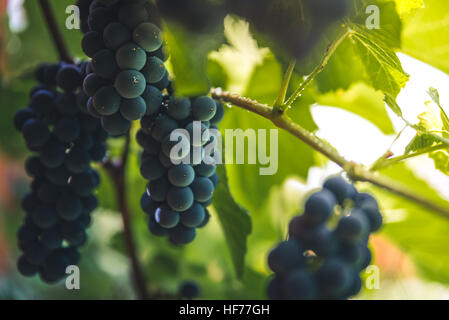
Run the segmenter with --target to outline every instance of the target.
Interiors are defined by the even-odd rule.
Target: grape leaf
[[[362,58],[371,83],[374,88],[388,94],[392,97],[397,97],[400,91],[405,85],[409,77],[404,71],[398,58],[392,49],[379,39],[375,37],[366,29],[352,23],[350,37],[354,42]]]
[[[214,207],[217,213],[219,222],[221,226],[230,251],[233,263],[238,277],[241,278],[243,275],[245,263],[244,261],[247,250],[247,238],[251,232],[252,227],[251,218],[248,211],[236,203],[230,191],[225,166],[222,165],[217,167],[217,174],[218,172],[220,182],[214,194]]]
[[[408,14],[403,15],[403,45],[401,51],[409,55],[433,66],[449,74],[449,54],[448,45],[449,41],[448,24],[448,18],[447,13],[449,10],[449,2],[446,0],[424,0],[425,5],[421,8],[413,11]]]
[[[440,109],[441,121],[443,125],[443,129],[447,131],[449,131],[449,119],[445,111],[440,102],[440,98],[439,93],[437,89],[431,87],[429,90],[429,95],[435,103],[439,108]]]

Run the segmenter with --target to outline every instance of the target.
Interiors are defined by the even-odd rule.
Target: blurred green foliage
[[[285,181],[291,178],[306,182],[310,168],[324,164],[313,150],[285,132],[279,132],[279,170],[275,176],[259,176],[259,165],[226,165],[229,186],[225,179],[225,168],[220,169],[222,184],[217,191],[210,224],[199,231],[195,242],[184,248],[174,248],[165,241],[149,234],[139,200],[146,185],[139,172],[139,148],[133,140],[127,171],[128,197],[139,254],[150,288],[174,294],[182,280],[191,279],[200,283],[203,298],[226,299],[263,299],[266,280],[269,273],[265,262],[268,250],[278,241],[285,237],[288,220],[296,213],[303,194],[295,193]],[[370,121],[387,135],[394,131],[382,100],[385,93],[394,98],[407,79],[394,52],[399,49],[449,73],[447,51],[442,50],[448,33],[445,15],[449,8],[446,0],[424,0],[425,8],[405,5],[407,1],[375,1],[385,9],[382,17],[389,22],[384,34],[373,35],[358,29],[357,35],[346,39],[314,83],[288,111],[292,119],[311,131],[318,129],[311,116],[310,107],[318,103],[348,110]],[[221,86],[271,105],[276,100],[285,67],[269,49],[259,48],[243,24],[233,24],[228,20],[226,36],[191,37],[177,25],[168,26],[166,38],[171,56],[170,66],[176,77],[176,86],[179,94],[190,95],[208,92],[209,86]],[[15,244],[15,234],[22,217],[18,204],[22,189],[15,194],[15,206],[1,211],[0,230],[7,240],[9,257],[8,274],[0,276],[0,298],[123,299],[135,298],[130,286],[129,265],[124,245],[121,221],[117,211],[115,188],[106,173],[102,172],[103,183],[98,192],[101,208],[95,213],[88,246],[82,250],[81,276],[81,291],[68,291],[61,285],[49,286],[36,279],[23,279],[13,268],[18,253]],[[24,3],[29,26],[23,32],[14,33],[5,27],[7,43],[2,48],[8,47],[6,70],[1,70],[0,104],[3,109],[0,121],[0,148],[7,157],[22,161],[26,153],[20,136],[13,127],[12,118],[15,111],[27,104],[29,91],[33,84],[30,74],[36,64],[58,59],[35,0],[29,0]],[[412,257],[424,278],[449,284],[447,244],[449,240],[449,222],[408,201],[372,187],[366,187],[377,194],[385,213],[387,224],[382,234],[390,238]],[[385,170],[381,173],[427,196],[435,202],[446,203],[436,190],[417,177],[404,164]],[[268,121],[238,108],[228,108],[221,129],[275,129]],[[80,48],[81,33],[77,30],[67,30],[64,26],[66,5],[73,4],[72,0],[51,1],[65,40],[74,56],[85,59]],[[323,51],[336,32],[332,29],[323,40],[315,54],[301,63],[294,74],[289,93],[302,81],[303,68],[320,59]],[[111,156],[118,156],[124,141],[117,139],[108,143]],[[395,2],[401,3],[400,16],[396,11]],[[244,75],[239,73],[238,65],[247,68]],[[6,17],[2,25],[7,27]]]

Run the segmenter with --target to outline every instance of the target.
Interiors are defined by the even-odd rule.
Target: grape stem
[[[295,136],[326,157],[340,166],[348,175],[353,181],[367,182],[408,199],[422,206],[430,209],[437,214],[445,218],[449,219],[449,207],[440,205],[396,182],[381,176],[371,171],[362,165],[356,163],[345,159],[339,152],[327,143],[295,122],[284,113],[273,112],[274,108],[270,106],[242,96],[225,92],[218,88],[211,90],[212,97],[221,101],[232,104],[257,114],[269,120],[279,128],[283,129]]]
[[[49,0],[39,0],[39,4],[46,23],[51,35],[59,55],[60,61],[63,61],[72,64],[74,63],[69,51],[66,46],[61,34],[60,30],[57,25],[53,11],[48,1]]]
[[[312,71],[312,73],[307,76],[301,84],[296,90],[288,99],[285,103],[280,106],[273,109],[273,112],[278,113],[284,113],[286,109],[292,106],[292,105],[317,75],[322,72],[339,46],[343,43],[345,39],[349,36],[350,32],[346,27],[335,40],[336,41],[331,42],[328,46],[324,55],[321,61],[317,67]]]
[[[405,154],[403,155],[390,158],[385,158],[381,161],[377,161],[371,168],[371,171],[376,171],[390,166],[406,160],[414,158],[419,156],[428,154],[437,151],[444,150],[448,150],[449,146],[445,144],[439,144],[437,145],[421,149],[413,153]]]
[[[130,210],[127,200],[126,175],[126,169],[130,146],[130,132],[128,132],[120,161],[116,162],[109,160],[103,163],[103,167],[109,175],[115,186],[118,205],[121,214],[124,230],[124,238],[131,264],[134,286],[139,299],[143,300],[152,299],[147,289],[145,279],[138,259],[137,248],[133,235]]]

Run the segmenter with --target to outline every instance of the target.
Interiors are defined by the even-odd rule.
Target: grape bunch
[[[175,245],[183,245],[192,242],[196,235],[196,228],[200,228],[206,225],[210,216],[207,208],[211,203],[214,190],[218,183],[218,177],[214,160],[215,150],[209,150],[211,146],[214,147],[215,139],[218,135],[216,125],[223,119],[224,109],[221,103],[206,96],[199,97],[192,99],[166,96],[162,105],[156,113],[144,117],[141,121],[141,129],[137,134],[137,141],[143,149],[141,160],[141,173],[144,178],[150,181],[141,200],[142,209],[147,213],[149,218],[148,225],[152,234],[159,237],[168,236],[171,243]],[[178,138],[172,139],[172,133],[180,129],[184,129]],[[183,146],[183,148],[177,148],[177,144]]]
[[[371,253],[368,247],[368,242],[370,234],[379,230],[382,225],[382,219],[377,202],[371,195],[364,193],[358,193],[354,186],[347,183],[342,177],[333,177],[326,181],[322,190],[310,195],[305,204],[304,214],[293,218],[289,226],[289,239],[281,243],[271,251],[268,257],[268,265],[275,274],[267,287],[269,299],[313,300],[318,299],[346,299],[355,295],[360,291],[362,285],[360,274],[371,262]]]
[[[169,76],[164,64],[166,57],[163,50],[163,43],[160,29],[155,25],[149,22],[150,17],[144,0],[94,0],[90,5],[88,20],[89,31],[84,35],[82,42],[82,48],[86,55],[93,58],[87,68],[87,75],[83,83],[84,92],[89,96],[87,107],[88,112],[93,116],[100,119],[103,127],[111,136],[120,136],[126,133],[130,127],[130,121],[138,120],[146,114],[150,114],[159,107],[162,97],[159,93],[170,86]]]
[[[17,112],[14,119],[15,127],[22,133],[27,146],[34,154],[26,160],[25,168],[28,175],[33,179],[30,192],[22,198],[22,207],[26,214],[24,221],[18,232],[18,244],[23,254],[18,260],[18,271],[25,276],[32,276],[38,273],[45,282],[54,283],[64,277],[67,265],[76,265],[80,258],[78,250],[87,240],[86,229],[91,223],[91,214],[98,204],[94,191],[101,181],[97,172],[91,168],[91,162],[103,160],[106,152],[105,141],[108,134],[102,129],[99,120],[80,112],[79,104],[79,93],[86,64],[74,65],[61,63],[38,66],[35,74],[39,84],[32,89],[29,106]]]

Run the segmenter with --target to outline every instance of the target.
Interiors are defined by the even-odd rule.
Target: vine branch
[[[317,151],[321,153],[331,160],[339,165],[348,175],[353,181],[369,182],[374,185],[406,198],[432,210],[443,217],[449,219],[449,207],[439,205],[433,201],[426,198],[393,181],[382,177],[372,172],[363,166],[347,160],[335,149],[312,133],[290,119],[287,115],[273,112],[274,109],[270,106],[229,92],[224,92],[220,89],[212,89],[211,92],[213,98],[229,103],[255,113],[273,122],[277,127],[285,130],[304,142]]]
[[[146,285],[145,279],[139,262],[136,246],[133,235],[130,210],[127,201],[126,176],[126,168],[129,156],[130,138],[130,132],[128,132],[122,154],[120,160],[117,162],[107,161],[102,165],[111,178],[115,186],[118,205],[121,214],[124,230],[124,238],[128,253],[131,262],[133,281],[136,291],[140,299],[145,300],[150,298]]]
[[[54,43],[58,52],[60,60],[68,63],[73,64],[73,60],[66,46],[61,34],[60,29],[59,29],[52,9],[48,1],[49,0],[39,0],[39,4],[46,23],[52,37]]]

